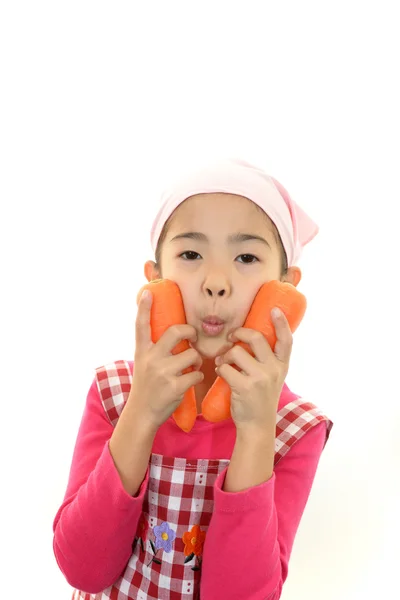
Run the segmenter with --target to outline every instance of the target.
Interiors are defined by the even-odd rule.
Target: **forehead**
[[[231,225],[235,227],[238,220],[243,226],[246,222],[263,229],[267,226],[267,229],[274,232],[275,227],[267,214],[252,201],[248,198],[240,195],[226,193],[217,192],[213,193],[203,193],[190,196],[177,207],[170,219],[170,223],[171,227],[189,226],[195,222],[198,226],[201,222],[208,223],[215,223],[217,220],[221,224]]]
[[[188,210],[195,210],[204,207],[212,206],[235,207],[241,207],[242,209],[253,210],[257,205],[248,198],[241,195],[222,192],[205,193],[195,194],[189,197],[179,206]]]

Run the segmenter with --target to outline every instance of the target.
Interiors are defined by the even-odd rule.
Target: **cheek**
[[[241,298],[240,306],[238,306],[237,312],[238,320],[241,320],[242,325],[244,323],[248,315],[256,297],[258,292],[264,284],[269,279],[264,279],[260,282],[250,290],[247,291],[245,296]]]
[[[244,324],[248,315],[254,300],[255,295],[253,296],[245,299],[237,309],[235,320],[236,328],[242,327]]]
[[[187,283],[181,285],[178,281],[177,283],[180,289],[184,307],[187,322],[191,323],[190,322],[196,319],[197,314],[196,309],[196,301],[193,294],[193,289],[188,289]]]

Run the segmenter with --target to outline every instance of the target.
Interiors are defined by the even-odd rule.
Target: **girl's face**
[[[256,295],[263,283],[273,279],[280,279],[281,255],[276,234],[270,219],[258,211],[254,203],[242,196],[220,193],[209,193],[192,196],[179,205],[172,216],[162,249],[161,258],[162,276],[154,267],[155,263],[151,261],[146,262],[145,271],[148,280],[161,277],[175,281],[181,290],[187,321],[197,332],[197,342],[192,344],[204,358],[214,358],[234,345],[226,339],[230,333],[243,325]],[[203,329],[203,320],[209,315],[215,315],[225,321],[222,331],[217,335],[211,335]],[[299,278],[299,270],[296,266],[296,274],[293,283],[297,285]],[[241,239],[245,236],[258,236],[263,239]],[[284,279],[291,281],[292,268]],[[240,234],[242,238],[234,239]]]

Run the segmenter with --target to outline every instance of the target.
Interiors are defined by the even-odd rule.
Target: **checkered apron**
[[[142,512],[137,531],[132,533],[132,554],[125,570],[114,584],[100,593],[92,594],[74,590],[71,600],[199,600],[202,552],[213,510],[213,488],[216,478],[230,463],[230,459],[189,459],[172,457],[152,453],[149,462],[149,483],[145,494]],[[290,447],[310,429],[322,421],[326,421],[327,429],[326,442],[333,424],[317,407],[298,397],[277,412],[275,455],[275,466],[288,451]],[[117,422],[130,391],[132,376],[128,362],[120,360],[96,369],[97,383],[104,409],[113,425]]]

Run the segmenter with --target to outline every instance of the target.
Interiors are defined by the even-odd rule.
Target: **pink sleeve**
[[[218,600],[222,598],[254,600],[278,600],[288,573],[288,564],[295,536],[310,493],[320,457],[326,440],[326,423],[322,422],[308,431],[277,464],[271,478],[262,484],[237,493],[230,493],[222,491],[227,469],[220,473],[214,485],[214,510],[204,545],[202,569],[201,596],[210,600]]]
[[[108,443],[114,428],[108,419],[102,406],[95,379],[88,393],[86,404],[76,441],[67,488],[63,502],[54,519],[53,528],[54,535],[53,549],[59,567],[70,585],[85,592],[98,593],[114,583],[124,570],[132,552],[132,546],[141,512],[149,475],[148,470],[136,497],[131,497],[123,487],[109,449]]]

